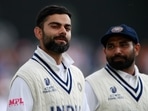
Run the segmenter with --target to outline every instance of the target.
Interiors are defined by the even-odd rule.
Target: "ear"
[[[35,27],[34,30],[35,37],[39,40],[42,39],[42,29],[38,27]]]
[[[106,48],[103,48],[103,51],[106,56]]]
[[[134,46],[136,56],[138,56],[141,48],[141,45],[139,43]]]

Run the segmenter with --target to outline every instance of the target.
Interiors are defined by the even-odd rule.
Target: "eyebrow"
[[[47,25],[57,24],[55,25],[63,25],[61,23],[57,22],[51,22]],[[65,24],[66,26],[70,26],[71,28],[71,24]]]

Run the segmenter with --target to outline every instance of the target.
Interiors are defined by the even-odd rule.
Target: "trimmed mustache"
[[[112,57],[113,60],[117,58],[126,59],[126,57],[124,56],[118,55],[116,55]]]
[[[63,40],[67,42],[68,42],[68,39],[64,36],[61,35],[59,36],[54,37],[54,40],[59,40],[57,39]]]

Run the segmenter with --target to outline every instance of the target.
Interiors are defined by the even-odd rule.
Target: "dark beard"
[[[64,52],[68,50],[69,46],[69,43],[65,44],[67,45],[59,44],[55,43],[54,41],[50,41],[50,42],[44,44],[46,49],[49,50],[53,51],[54,52],[59,53],[59,54]]]
[[[124,57],[122,56],[122,59],[124,59],[124,61],[116,61],[114,60],[117,56],[115,56],[111,58],[106,58],[109,64],[109,65],[115,69],[117,69],[117,70],[123,70],[123,69],[129,68],[133,63],[134,62],[134,55],[132,55],[132,57],[128,58],[127,57]],[[118,56],[119,57],[119,56]],[[121,57],[121,56],[120,57]]]
[[[49,37],[44,34],[44,40],[43,40],[45,48],[50,51],[52,51],[56,53],[60,54],[68,50],[70,45],[69,44],[69,43],[65,36],[58,36],[54,37],[54,39],[50,39],[50,37]],[[57,39],[60,38],[64,39],[67,43],[66,45],[61,43],[62,44],[57,44],[55,41],[56,38]]]

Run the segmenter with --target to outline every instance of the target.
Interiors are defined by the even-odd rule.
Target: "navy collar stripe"
[[[107,67],[114,73],[115,73],[116,76],[122,81],[129,87],[131,88],[129,89],[131,89],[135,92],[139,91],[138,90],[139,85],[138,83],[136,88],[134,88],[127,83],[123,78],[122,79],[120,75],[119,77],[119,74],[115,71],[107,64]]]
[[[49,68],[53,75],[54,74],[56,77],[57,78],[64,84],[67,85],[68,83],[68,78],[66,82],[63,81],[52,69],[40,56],[35,53],[34,52],[34,56],[35,56],[48,68],[48,70]]]
[[[70,94],[72,86],[72,79],[70,69],[68,69],[67,80],[65,83],[61,78],[58,77],[58,76],[51,68],[40,56],[35,53],[34,52],[34,56],[38,58],[40,61],[40,62],[36,59],[33,57],[31,58],[40,64],[52,77],[62,88]]]
[[[138,84],[139,87],[137,89],[141,88],[140,89],[140,91],[138,95],[137,94],[137,97],[135,93],[131,93],[133,92],[131,91],[126,87],[132,88],[130,87],[129,86],[130,85],[125,84],[128,86],[125,86],[121,83],[122,79],[121,80],[120,82],[115,76],[114,78],[114,75],[109,71],[110,67],[109,69],[106,67],[105,66],[106,71],[120,84],[122,85],[120,86],[123,86],[132,97],[137,101],[139,100],[142,94],[143,90],[143,85],[141,80],[139,76],[139,81],[140,87]],[[116,75],[118,75],[117,72]],[[121,78],[120,76],[119,80]],[[115,71],[114,70],[114,72],[115,72]],[[123,80],[123,82],[124,82],[124,81]]]

